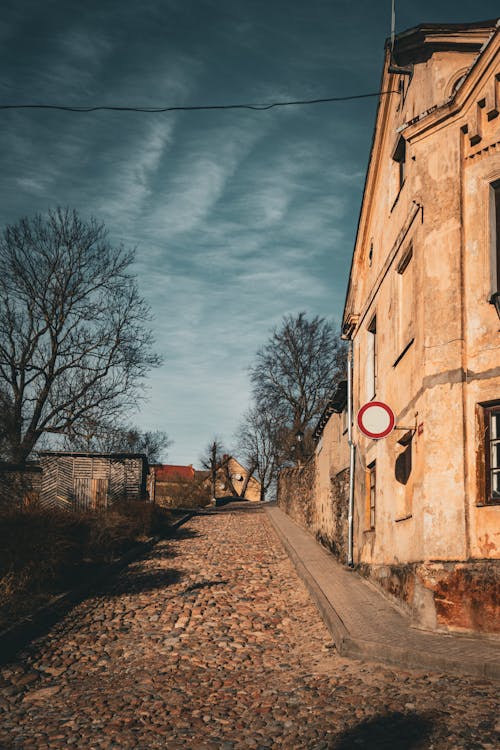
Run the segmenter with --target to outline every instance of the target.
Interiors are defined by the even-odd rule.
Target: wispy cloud
[[[303,309],[329,317],[340,315],[369,142],[370,108],[325,106],[262,111],[231,111],[148,114],[4,113],[0,215],[7,222],[60,203],[105,221],[111,241],[138,246],[135,268],[141,291],[153,309],[157,347],[165,356],[165,364],[146,379],[151,400],[135,418],[141,426],[166,429],[175,441],[170,460],[195,463],[212,434],[222,434],[228,441],[249,401],[248,365],[282,315]],[[347,1],[307,6],[300,2],[248,3],[230,0],[143,0],[140,13],[133,4],[117,8],[92,0],[81,5],[77,16],[60,0],[44,5],[26,0],[21,11],[13,5],[8,28],[0,26],[6,60],[17,61],[1,71],[0,90],[2,97],[69,104],[173,105],[281,100],[351,91],[369,75],[378,83],[379,70],[366,48],[373,29],[360,29]],[[362,8],[373,21],[378,12],[366,1]],[[379,43],[371,45],[380,60]]]

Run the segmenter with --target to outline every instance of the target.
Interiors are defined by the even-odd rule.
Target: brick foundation
[[[372,565],[360,564],[357,568],[360,573],[378,585],[386,595],[401,606],[422,626],[442,630],[490,633],[500,633],[500,560],[476,560],[465,562],[426,562],[403,565]]]

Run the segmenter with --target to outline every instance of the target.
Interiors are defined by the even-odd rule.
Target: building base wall
[[[399,565],[376,565],[358,564],[357,570],[377,586],[391,599],[405,610],[419,626],[431,629],[480,633],[500,634],[500,560],[475,560],[466,562],[423,562]]]

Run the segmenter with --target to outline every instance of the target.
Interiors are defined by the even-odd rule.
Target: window
[[[492,297],[495,293],[500,292],[500,180],[491,184],[490,203],[490,208],[491,222],[490,226],[491,242],[491,289]]]
[[[342,413],[341,421],[342,425],[342,434],[346,434],[348,432],[349,426],[349,415],[348,406],[346,405],[343,410]]]
[[[367,466],[366,473],[366,530],[374,530],[375,526],[376,494],[376,462],[374,461]]]
[[[397,326],[398,330],[397,337],[398,359],[413,340],[414,334],[413,318],[414,310],[413,268],[412,257],[413,259],[413,249],[411,245],[403,256],[397,267],[398,295],[398,317]]]
[[[396,148],[393,155],[393,160],[397,163],[398,167],[398,191],[402,188],[405,180],[406,172],[406,143],[405,138],[401,136],[398,141]]]
[[[376,336],[377,332],[377,325],[376,316],[374,316],[367,328],[367,346],[366,369],[366,397],[368,401],[376,395],[377,377],[377,340]]]
[[[486,502],[490,504],[500,504],[500,403],[484,408],[485,424],[485,457],[486,479]]]

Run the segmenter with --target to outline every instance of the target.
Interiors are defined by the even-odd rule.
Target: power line
[[[99,106],[81,107],[74,107],[61,105],[45,104],[0,104],[0,110],[20,110],[24,109],[53,110],[81,113],[88,113],[101,111],[152,113],[161,113],[179,111],[246,109],[257,111],[264,111],[279,107],[308,105],[349,101],[382,96],[398,92],[394,90],[356,95],[303,100],[281,101],[258,104],[196,105],[188,106],[154,107]]]

